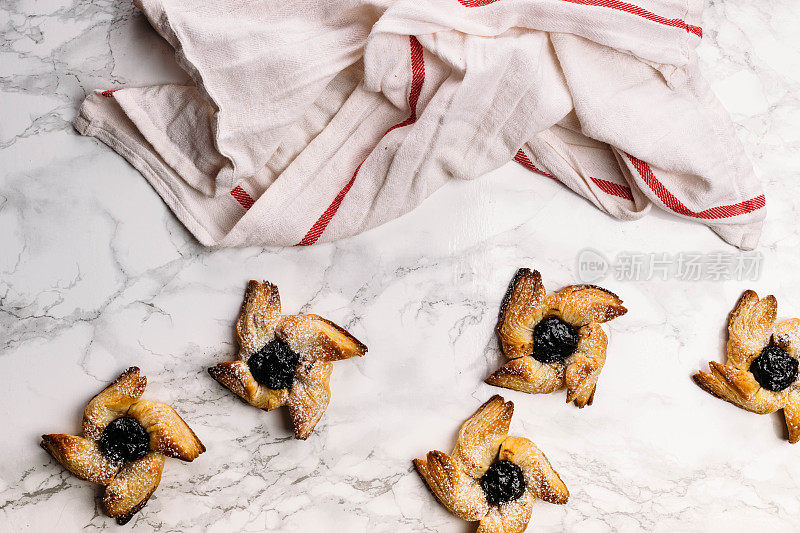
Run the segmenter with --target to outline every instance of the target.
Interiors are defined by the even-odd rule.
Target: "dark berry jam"
[[[792,357],[783,349],[776,345],[769,345],[763,349],[759,356],[754,359],[751,364],[750,369],[756,380],[761,386],[771,391],[782,391],[794,383],[798,375],[798,360]]]
[[[558,317],[551,316],[543,319],[534,327],[533,338],[533,351],[532,356],[537,360],[543,363],[563,362],[563,360],[574,352],[578,344],[579,336],[575,328]]]
[[[142,459],[150,450],[150,438],[143,426],[135,419],[131,417],[122,417],[114,420],[106,426],[98,442],[101,452],[110,460],[114,462],[127,462]]]
[[[500,505],[508,503],[521,497],[524,492],[526,486],[522,470],[519,466],[507,460],[494,462],[482,477],[480,481],[481,486],[485,494],[488,503],[495,505]]]
[[[293,351],[285,341],[275,338],[250,357],[248,361],[249,368],[257,382],[271,389],[287,389],[293,384],[296,370],[299,360],[299,354]]]

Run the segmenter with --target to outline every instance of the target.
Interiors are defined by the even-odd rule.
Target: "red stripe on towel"
[[[241,186],[237,186],[229,192],[245,210],[249,210],[249,209],[254,203],[253,199]]]
[[[633,14],[654,22],[673,27],[679,28],[696,35],[702,39],[702,28],[688,24],[687,22],[681,19],[668,19],[647,10],[636,5],[616,0],[562,0],[577,4],[609,8]],[[470,8],[487,6],[500,0],[458,0],[462,6]]]
[[[105,90],[101,92],[101,95],[108,98],[112,97],[114,92],[115,92],[120,89],[116,89],[114,90]]]
[[[465,7],[471,8],[474,7],[480,7],[488,5],[500,0],[457,0]]]
[[[765,196],[762,194],[756,197],[734,204],[714,207],[698,212],[692,211],[681,202],[658,180],[648,164],[626,153],[628,158],[646,183],[667,208],[678,214],[705,220],[728,218],[749,213],[765,207]],[[591,180],[605,193],[633,201],[633,196],[630,188],[610,181],[592,177]],[[519,150],[513,159],[529,170],[557,180],[554,176],[536,167],[522,150]]]
[[[301,241],[296,246],[306,246],[314,244],[322,234],[330,221],[338,210],[344,198],[351,188],[364,161],[356,168],[352,177],[344,187],[340,191],[323,214],[309,230]]]
[[[553,175],[545,171],[538,168],[534,165],[526,154],[521,149],[515,154],[514,160],[530,171],[535,172],[558,181]]]
[[[384,136],[395,129],[416,123],[417,117],[417,106],[425,76],[425,69],[423,53],[423,48],[415,36],[409,36],[411,61],[412,81],[408,100],[411,111],[410,116],[405,120],[389,128]],[[305,246],[316,243],[338,210],[342,202],[354,183],[360,169],[366,159],[366,157],[357,167],[352,177],[348,182],[339,192],[325,211],[308,231],[301,241],[296,245]]]
[[[610,195],[616,196],[633,201],[632,193],[630,188],[610,181],[592,177],[591,180],[604,192]],[[557,181],[559,181],[555,176],[535,166],[527,155],[520,149],[515,156],[514,160],[530,171],[549,177]]]
[[[607,180],[591,177],[590,179],[605,193],[625,199],[633,201],[632,190],[627,186],[618,184]]]
[[[762,194],[756,197],[734,204],[714,207],[698,212],[694,212],[687,207],[666,188],[657,178],[648,164],[626,153],[627,157],[645,182],[667,208],[674,212],[685,216],[702,219],[719,219],[737,216],[749,213],[765,207],[765,196]]]
[[[702,28],[688,24],[687,22],[681,19],[668,19],[633,4],[616,0],[562,0],[577,4],[604,7],[633,14],[654,22],[673,27],[679,28],[702,38]]]

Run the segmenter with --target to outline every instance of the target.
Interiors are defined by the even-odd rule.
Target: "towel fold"
[[[732,245],[751,250],[757,244],[765,211],[764,195],[726,114],[699,72],[694,51],[703,33],[698,25],[703,0],[638,0],[637,5],[615,0],[287,0],[212,0],[200,3],[187,0],[141,0],[141,8],[155,29],[174,47],[179,64],[191,75],[194,84],[108,90],[88,95],[74,124],[78,131],[106,142],[139,170],[196,238],[206,246],[307,245],[352,236],[410,211],[450,178],[473,179],[514,159],[527,168],[557,180],[616,218],[637,219],[654,206],[707,225]]]

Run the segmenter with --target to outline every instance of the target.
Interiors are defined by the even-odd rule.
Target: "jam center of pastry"
[[[114,420],[106,426],[98,442],[101,451],[111,462],[122,462],[135,461],[143,458],[150,450],[150,441],[148,433],[138,421],[131,417],[122,417]]]
[[[543,319],[534,327],[533,338],[533,351],[532,356],[537,360],[543,363],[563,362],[563,360],[574,352],[578,344],[579,336],[575,328],[558,317],[551,316]]]
[[[523,473],[520,467],[508,460],[503,460],[493,463],[480,480],[480,484],[489,503],[495,505],[502,505],[518,499],[523,495],[526,486]]]
[[[285,341],[275,338],[250,357],[248,363],[250,371],[257,382],[271,389],[287,389],[293,384],[296,370],[299,360],[299,354],[293,351]]]
[[[769,345],[763,349],[759,356],[754,359],[751,364],[750,369],[756,380],[761,386],[771,391],[782,391],[791,385],[798,378],[798,360],[792,357],[783,349],[776,345]]]

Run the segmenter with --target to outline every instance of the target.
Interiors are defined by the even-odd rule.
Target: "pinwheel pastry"
[[[727,361],[725,365],[709,361],[710,372],[699,372],[693,376],[695,383],[708,392],[741,408],[759,414],[768,414],[783,408],[790,443],[796,443],[800,438],[800,382],[798,378],[798,360],[800,356],[800,320],[795,318],[776,322],[777,302],[774,296],[770,295],[761,300],[753,290],[747,290],[740,298],[729,317],[727,351]]]
[[[619,297],[607,290],[591,285],[571,285],[554,294],[547,295],[538,271],[521,268],[516,273],[501,304],[497,331],[502,351],[510,360],[485,380],[489,384],[531,393],[549,393],[567,387],[567,401],[581,408],[592,403],[598,378],[606,358],[607,337],[600,325],[627,312]]]
[[[278,287],[268,282],[249,281],[236,329],[240,349],[238,361],[220,363],[208,370],[211,376],[252,406],[269,411],[285,404],[288,408],[296,439],[306,439],[326,410],[330,399],[329,382],[333,361],[364,355],[368,348],[337,325],[317,315],[282,315]]]
[[[165,457],[172,457],[191,462],[205,451],[205,447],[189,427],[170,405],[140,399],[146,387],[146,377],[139,374],[139,368],[131,367],[89,402],[85,408],[83,419],[83,437],[61,434],[43,435],[41,445],[60,463],[77,477],[106,486],[103,502],[108,515],[115,518],[119,524],[126,524],[135,513],[141,509],[159,485]]]
[[[435,496],[452,513],[465,521],[479,521],[478,533],[514,533],[524,531],[531,517],[533,504],[536,499],[558,504],[565,504],[570,496],[567,488],[542,452],[528,438],[508,437],[508,431],[513,413],[513,403],[496,394],[461,426],[455,448],[450,455],[440,451],[429,451],[425,459],[414,459],[414,465]]]

